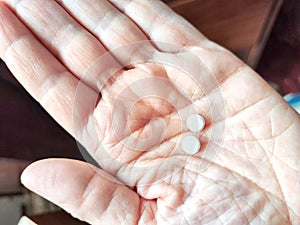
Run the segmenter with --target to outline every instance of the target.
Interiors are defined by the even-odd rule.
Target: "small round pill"
[[[185,138],[184,136],[181,144],[184,151],[189,154],[195,154],[199,151],[201,146],[200,142],[198,138],[194,136],[185,136]]]
[[[186,124],[189,130],[193,132],[197,132],[202,131],[205,126],[205,121],[203,117],[197,114],[193,114],[189,116],[186,121]]]

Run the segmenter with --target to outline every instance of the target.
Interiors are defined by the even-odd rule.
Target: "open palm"
[[[87,163],[70,160],[54,159],[37,162],[28,167],[23,174],[22,181],[29,188],[64,208],[74,216],[92,224],[289,224],[300,224],[300,141],[297,137],[300,133],[300,120],[298,115],[253,71],[229,52],[205,38],[189,24],[158,1],[120,0],[62,0],[58,1],[38,0],[33,3],[29,0],[8,0],[0,2],[0,55],[21,83],[59,123],[83,145],[100,165],[102,170]],[[191,133],[184,124],[188,116],[196,113],[202,115],[207,123],[205,129],[199,133]],[[201,147],[198,153],[190,155],[183,151],[180,141],[187,135],[197,136],[201,141]]]

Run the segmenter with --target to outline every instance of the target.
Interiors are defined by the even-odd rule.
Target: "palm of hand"
[[[106,136],[100,134],[101,144],[105,144],[105,150],[117,163],[114,167],[111,161],[104,167],[116,174],[119,179],[129,186],[137,186],[138,193],[142,198],[140,204],[145,204],[146,211],[150,209],[149,217],[160,223],[177,224],[187,223],[192,224],[206,223],[221,224],[225,221],[229,223],[244,224],[251,222],[256,223],[263,223],[270,220],[275,224],[289,221],[289,213],[277,175],[271,159],[278,137],[287,130],[290,125],[291,121],[276,121],[269,119],[274,109],[279,116],[283,114],[290,113],[288,108],[283,106],[276,110],[282,103],[268,86],[256,77],[252,71],[228,55],[227,61],[231,60],[232,69],[226,64],[227,69],[216,69],[223,72],[215,76],[220,77],[219,90],[212,89],[207,95],[198,87],[200,94],[193,91],[189,101],[184,104],[186,96],[180,96],[182,92],[178,91],[173,81],[168,78],[173,76],[164,71],[159,74],[167,74],[168,81],[174,85],[174,90],[168,94],[177,93],[176,98],[180,105],[185,105],[184,110],[189,113],[194,111],[211,115],[210,124],[202,134],[202,138],[206,143],[199,153],[191,158],[184,153],[180,145],[174,143],[180,143],[180,138],[187,130],[178,130],[181,126],[178,118],[173,105],[161,101],[160,108],[156,112],[158,101],[155,97],[140,101],[146,88],[140,83],[141,91],[131,96],[119,86],[132,89],[132,84],[144,78],[143,83],[148,84],[147,79],[143,76],[146,71],[138,68],[127,73],[109,88],[107,102],[104,95],[98,106],[100,110],[95,113],[96,120],[100,123],[97,127],[107,127],[103,132]],[[157,64],[146,70],[148,77],[156,77],[161,65]],[[162,129],[152,131],[158,116],[168,125]],[[155,96],[168,100],[157,82]],[[134,141],[148,135],[156,136],[150,142]],[[118,115],[118,119],[127,122],[115,124],[111,121],[114,114]],[[128,104],[114,104],[116,95]],[[244,92],[238,96],[236,90],[231,89],[238,86]],[[108,106],[112,111],[108,110],[112,116],[104,116],[107,112],[102,109]],[[125,132],[127,126],[132,124],[134,132]],[[111,118],[105,126],[100,118]],[[130,123],[131,114],[135,115],[133,124]],[[278,126],[274,133],[270,132],[273,126]],[[99,163],[103,154],[100,149],[99,154]],[[160,199],[160,201],[148,201],[144,199]],[[130,76],[130,83],[126,82],[126,76]],[[157,136],[155,132],[166,131]],[[195,88],[188,86],[188,90],[195,90]],[[147,164],[145,168],[139,165]],[[227,53],[220,53],[221,57]],[[165,135],[161,141],[161,134]],[[147,68],[147,65],[138,65]],[[221,61],[218,66],[223,66]],[[153,67],[155,72],[150,72]],[[248,100],[243,102],[248,95]],[[167,89],[168,85],[162,85]],[[222,101],[217,100],[223,97]],[[185,76],[179,72],[180,76]],[[163,83],[161,79],[157,81]]]
[[[85,146],[102,167],[130,188],[125,186],[103,171],[74,161],[51,160],[34,164],[28,168],[23,177],[25,184],[30,188],[63,207],[75,216],[94,224],[111,223],[111,215],[117,215],[114,219],[120,223],[171,224],[233,224],[260,223],[285,224],[299,221],[299,184],[291,185],[299,176],[299,141],[295,140],[295,134],[299,133],[299,119],[295,114],[254,72],[225,50],[207,41],[188,26],[184,30],[189,36],[185,36],[176,23],[170,23],[168,31],[172,31],[172,40],[169,33],[165,32],[166,36],[160,34],[158,41],[167,41],[183,47],[182,43],[193,43],[183,48],[203,63],[189,74],[173,67],[181,63],[180,67],[188,69],[194,62],[181,53],[166,53],[166,51],[175,52],[160,44],[161,56],[169,64],[157,63],[151,48],[147,44],[144,48],[135,44],[123,51],[113,54],[123,66],[134,66],[128,70],[123,69],[112,76],[107,72],[108,82],[95,82],[94,75],[102,71],[101,75],[116,65],[113,58],[101,59],[86,73],[88,57],[84,59],[76,56],[73,64],[58,51],[63,47],[56,46],[40,34],[40,38],[58,57],[72,72],[84,82],[72,86],[70,81],[62,87],[72,91],[64,93],[58,84],[47,96],[34,89],[34,82],[27,84],[27,88],[56,119]],[[208,125],[199,136],[203,144],[199,153],[193,156],[185,155],[180,146],[181,136],[188,133],[184,124],[186,116],[194,112],[204,115]],[[128,43],[125,37],[113,36],[109,42],[103,37],[99,37],[107,46],[118,47],[136,41],[143,41],[139,32],[127,24],[129,30],[136,35],[126,35]],[[44,183],[31,180],[37,172],[46,171],[51,166],[53,171],[44,178]],[[15,75],[26,85],[26,71],[21,73],[20,68],[14,67]],[[151,62],[129,63],[132,58],[142,59],[145,55]],[[26,18],[30,28],[34,29],[38,26]],[[66,3],[61,3],[71,11],[77,9]],[[74,46],[81,45],[83,40],[74,40]],[[97,102],[97,91],[101,91],[102,98]],[[163,5],[154,3],[155,7],[163,11]],[[53,99],[59,102],[57,107],[50,104]],[[103,70],[103,60],[110,66]],[[9,14],[2,5],[3,16]],[[75,102],[74,107],[68,102],[68,98]],[[52,2],[42,7],[54,7]],[[54,62],[48,60],[49,67],[53,67]],[[138,2],[136,7],[147,7]],[[5,59],[8,65],[12,56]],[[281,146],[287,142],[285,149]],[[75,120],[75,128],[71,125]]]

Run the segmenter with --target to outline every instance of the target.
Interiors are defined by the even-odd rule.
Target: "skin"
[[[158,1],[120,0],[92,0],[88,1],[74,0],[62,0],[58,1],[38,0],[33,3],[29,0],[1,0],[0,5],[0,55],[17,79],[60,125],[75,137],[89,152],[100,165],[101,169],[87,163],[66,159],[48,159],[33,163],[23,173],[21,179],[25,186],[63,208],[75,217],[92,224],[300,224],[300,119],[298,114],[290,108],[278,94],[252,70],[231,53],[208,40],[184,20]],[[184,124],[185,117],[191,113],[198,113],[206,119],[206,128],[196,135],[188,131]],[[199,136],[202,144],[200,151],[194,155],[188,155],[180,148],[180,140],[186,134]],[[190,60],[181,52],[188,52],[196,61]],[[133,59],[143,59],[146,52],[148,61],[137,62]],[[162,57],[173,65],[157,62]],[[179,68],[187,69],[193,67],[190,75]],[[152,95],[143,94],[149,89]],[[151,141],[143,141],[152,136]]]

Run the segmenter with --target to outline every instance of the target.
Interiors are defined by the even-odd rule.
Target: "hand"
[[[74,0],[47,1],[43,0],[29,1],[7,0],[0,2],[0,56],[23,86],[65,129],[81,142],[103,169],[96,168],[87,163],[64,159],[50,159],[37,162],[28,167],[22,175],[22,182],[29,188],[70,212],[73,216],[92,224],[296,224],[300,222],[300,118],[258,75],[229,52],[205,38],[189,24],[158,1],[92,0],[88,1]],[[185,154],[180,144],[183,136],[191,134],[185,126],[185,119],[191,113],[197,113],[204,116],[207,124],[204,130],[198,134],[202,144],[200,151],[194,155]]]

